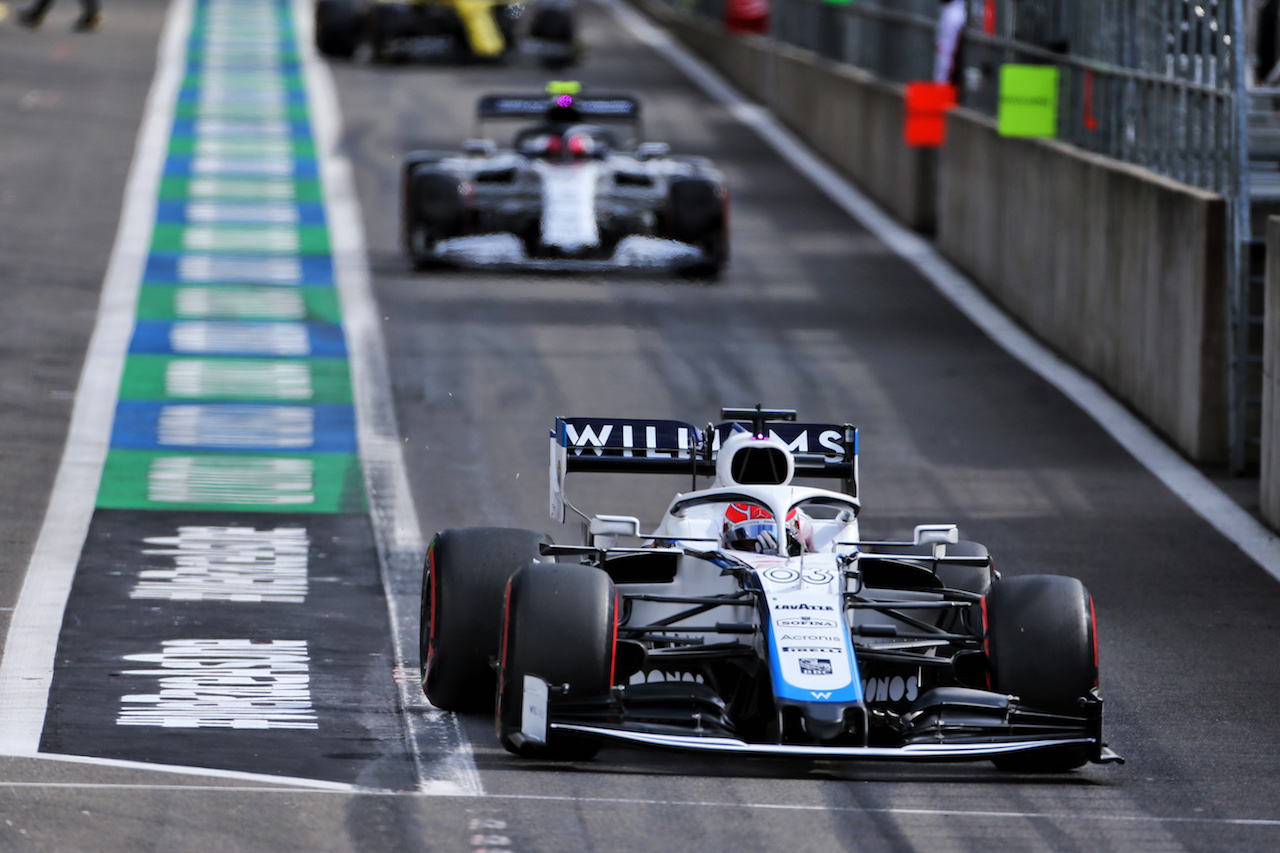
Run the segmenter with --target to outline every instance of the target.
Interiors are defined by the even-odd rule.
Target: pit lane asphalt
[[[649,137],[716,158],[734,185],[734,262],[723,283],[710,287],[652,279],[410,274],[395,244],[397,158],[412,146],[456,147],[479,92],[539,85],[546,77],[528,69],[336,66],[349,153],[354,160],[415,494],[424,531],[474,523],[525,525],[573,540],[545,518],[546,430],[557,413],[713,418],[720,405],[795,405],[807,419],[855,420],[863,429],[864,528],[869,535],[905,535],[917,521],[957,521],[965,535],[989,543],[1004,573],[1061,572],[1082,576],[1098,603],[1109,740],[1131,763],[1050,778],[1001,775],[985,765],[916,767],[742,762],[607,749],[591,764],[560,766],[517,761],[496,748],[488,719],[467,718],[485,799],[311,793],[209,779],[13,759],[0,760],[0,847],[7,850],[353,850],[376,849],[651,850],[690,846],[708,850],[1162,850],[1275,849],[1279,833],[1274,667],[1264,655],[1275,641],[1280,589],[1138,467],[1077,410],[966,324],[921,278],[804,183],[749,133],[593,7],[586,7],[589,61],[572,75],[597,88],[635,90],[649,102]],[[0,24],[0,270],[5,271],[1,433],[5,441],[0,605],[11,607],[47,500],[150,74],[159,13],[142,0],[114,0],[103,32],[76,40],[59,30],[75,5],[58,6],[45,31],[33,36]],[[679,482],[571,481],[576,503],[590,510],[656,517]]]

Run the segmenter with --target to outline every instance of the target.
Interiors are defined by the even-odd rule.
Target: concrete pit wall
[[[1280,216],[1270,216],[1266,223],[1265,296],[1262,377],[1262,405],[1260,483],[1260,511],[1266,522],[1274,528],[1280,528]]]
[[[1051,141],[1001,138],[988,118],[960,109],[948,118],[948,140],[937,161],[935,197],[932,153],[902,144],[903,89],[789,46],[773,46],[764,39],[727,36],[712,22],[675,11],[658,0],[634,0],[750,97],[763,103],[900,221],[920,231],[936,227],[938,248],[1041,339],[1088,372],[1153,425],[1187,456],[1198,462],[1224,461],[1228,445],[1225,201],[1220,197]]]
[[[937,244],[941,251],[1040,338],[1086,371],[1155,426],[1187,456],[1201,462],[1225,462],[1228,444],[1228,358],[1226,266],[1226,204],[1222,197],[1162,178],[1148,171],[1050,141],[1002,138],[991,119],[958,109],[948,117],[948,143],[940,154]]]

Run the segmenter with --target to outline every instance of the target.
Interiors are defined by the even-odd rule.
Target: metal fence
[[[1059,69],[1061,84],[1057,138],[1087,150],[1151,169],[1174,179],[1227,195],[1235,194],[1238,157],[1235,140],[1233,25],[1229,0],[982,0],[969,0],[969,21],[962,40],[961,57],[965,72],[959,95],[961,104],[994,117],[998,108],[998,68],[1007,63],[1053,65]],[[891,81],[927,80],[932,76],[935,28],[940,4],[934,0],[864,0],[839,6],[820,0],[772,0],[772,37],[853,65]]]
[[[1255,90],[1254,102],[1268,104],[1250,120],[1246,81],[1268,74],[1280,79],[1280,69],[1246,69],[1251,58],[1265,52],[1269,63],[1280,57],[1280,33],[1275,0],[965,0],[968,15],[958,58],[963,71],[957,99],[964,106],[995,117],[999,106],[999,68],[1008,63],[1051,65],[1060,69],[1057,139],[1094,153],[1144,167],[1167,177],[1220,194],[1230,202],[1228,270],[1231,333],[1230,400],[1231,468],[1241,473],[1256,456],[1260,406],[1260,278],[1249,269],[1258,265],[1257,251],[1250,252],[1250,125],[1255,156],[1274,148],[1273,155],[1253,164],[1259,182],[1280,200],[1280,90]],[[932,79],[939,0],[850,0],[844,4],[813,0],[771,0],[771,38],[868,71],[885,80],[900,82]],[[666,0],[678,8],[719,20],[726,0]],[[1259,28],[1246,60],[1245,11],[1255,20],[1265,6],[1271,29]]]

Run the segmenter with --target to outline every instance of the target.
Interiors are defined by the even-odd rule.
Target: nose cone
[[[847,706],[839,703],[808,703],[800,709],[805,732],[820,742],[831,742],[847,732],[846,714]]]

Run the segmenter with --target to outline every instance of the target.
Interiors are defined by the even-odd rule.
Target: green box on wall
[[[1005,64],[1000,67],[999,92],[998,129],[999,135],[1014,137],[1055,137],[1057,129],[1059,71],[1055,66]]]

